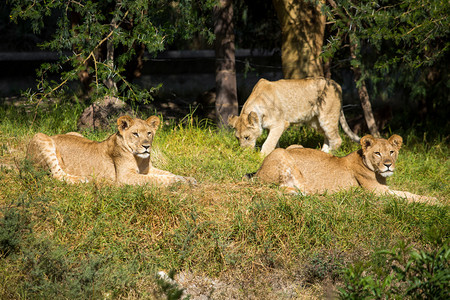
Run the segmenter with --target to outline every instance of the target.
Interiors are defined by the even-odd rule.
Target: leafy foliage
[[[340,299],[379,299],[383,298],[390,299],[448,299],[450,295],[450,249],[447,242],[441,247],[433,251],[415,251],[401,243],[392,250],[385,250],[378,252],[379,259],[384,262],[387,262],[389,267],[384,269],[379,279],[371,275],[367,275],[367,270],[373,269],[367,264],[359,263],[346,269],[345,272],[345,287],[340,289]]]
[[[184,289],[179,288],[177,284],[174,279],[175,271],[171,270],[168,275],[163,272],[159,272],[156,277],[156,281],[158,285],[162,292],[166,295],[168,300],[175,300],[182,299]],[[189,297],[184,297],[183,299],[189,299]]]
[[[5,210],[3,218],[0,221],[0,258],[5,257],[17,250],[19,246],[21,241],[19,233],[23,230],[27,229],[27,220],[25,220],[20,212],[16,209],[10,209],[6,211]]]
[[[336,39],[328,43],[329,50],[328,55],[339,49],[336,46],[343,42],[348,35],[354,35],[358,42],[373,46],[375,50],[385,54],[377,59],[376,68],[382,70],[388,70],[389,66],[394,66],[399,63],[404,63],[407,68],[418,68],[422,66],[431,66],[441,61],[450,49],[450,42],[445,38],[449,36],[449,29],[450,22],[447,17],[450,11],[450,6],[447,1],[435,0],[426,0],[418,1],[406,0],[398,2],[386,1],[339,1],[339,8],[334,8],[327,12],[329,18],[334,22],[333,29],[336,34]],[[382,52],[385,46],[394,47],[398,50],[389,56]]]
[[[350,61],[351,65],[359,67],[363,72],[361,80],[371,79],[374,94],[384,95],[384,98],[394,97],[398,90],[406,90],[412,100],[420,100],[428,103],[430,111],[438,112],[438,107],[443,107],[448,100],[445,91],[448,87],[448,72],[447,67],[450,48],[450,21],[448,17],[450,10],[450,5],[448,1],[438,0],[413,0],[391,1],[387,0],[369,1],[357,1],[349,0],[339,1],[338,5],[332,0],[328,0],[329,6],[323,6],[328,19],[332,24],[330,28],[330,35],[327,39],[323,56],[326,60],[340,55],[347,50],[350,39],[357,44],[356,51],[356,57]]]
[[[86,77],[94,78],[90,84],[98,96],[114,92],[104,83],[108,80],[118,84],[119,94],[128,100],[142,100],[151,99],[151,91],[146,91],[131,83],[125,75],[128,65],[138,54],[142,45],[151,54],[164,50],[166,44],[171,43],[175,37],[187,38],[198,31],[211,38],[212,35],[203,24],[205,17],[199,17],[197,12],[201,9],[207,10],[212,8],[214,1],[210,0],[200,4],[196,1],[188,0],[170,2],[158,0],[148,1],[144,0],[134,1],[123,0],[113,1],[71,1],[67,0],[45,1],[7,0],[11,7],[11,20],[17,22],[22,19],[30,21],[34,32],[39,33],[46,23],[46,18],[50,17],[58,19],[56,30],[51,39],[42,43],[40,48],[59,52],[61,59],[55,64],[44,63],[38,72],[39,81],[38,92],[30,91],[28,96],[33,99],[45,99],[52,96],[63,88],[67,88],[67,83]],[[114,55],[112,62],[107,49],[108,43],[112,44]],[[50,76],[54,73],[58,74],[58,80]]]

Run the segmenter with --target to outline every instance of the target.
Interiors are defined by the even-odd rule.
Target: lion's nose
[[[392,163],[384,163],[385,166],[389,169],[392,165]]]
[[[142,145],[142,147],[146,150],[148,150],[150,146],[148,145]]]

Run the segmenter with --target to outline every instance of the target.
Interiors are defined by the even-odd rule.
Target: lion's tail
[[[340,123],[342,128],[347,135],[355,142],[359,143],[360,139],[360,137],[352,131],[347,122],[344,114],[343,111],[342,107],[341,106],[340,115]]]

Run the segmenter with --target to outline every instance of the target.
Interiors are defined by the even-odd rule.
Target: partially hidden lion
[[[272,82],[265,79],[260,79],[242,108],[240,116],[229,116],[228,124],[236,130],[236,136],[242,147],[255,147],[256,140],[262,133],[263,129],[269,129],[269,134],[261,149],[262,155],[267,155],[274,150],[282,133],[292,124],[304,122],[325,135],[322,151],[327,152],[339,148],[342,142],[338,129],[340,123],[345,133],[355,142],[359,142],[359,137],[350,130],[342,110],[341,88],[335,81],[321,77],[315,78],[280,80]]]
[[[247,175],[247,179],[253,176],[260,179],[264,182],[278,184],[290,193],[315,194],[331,193],[360,186],[378,195],[395,195],[411,201],[426,202],[434,202],[436,198],[417,195],[408,192],[391,190],[387,185],[386,178],[393,175],[398,154],[403,142],[401,136],[393,134],[389,139],[375,138],[370,135],[363,136],[360,141],[362,148],[344,157],[338,157],[314,149],[304,148],[300,145],[292,145],[285,149],[277,148],[265,158],[259,170],[255,173]]]
[[[69,183],[86,182],[91,180],[104,179],[111,181],[117,184],[142,185],[147,183],[164,186],[179,182],[195,184],[195,178],[179,176],[153,167],[150,158],[150,154],[154,137],[160,122],[158,117],[152,116],[145,120],[123,116],[117,119],[118,132],[101,142],[92,141],[77,133],[72,133],[50,136],[39,132],[30,141],[27,152],[27,158],[38,165],[49,169],[54,178],[65,181]]]

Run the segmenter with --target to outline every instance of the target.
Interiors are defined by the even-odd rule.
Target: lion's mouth
[[[392,170],[388,169],[388,170],[381,172],[380,173],[381,176],[386,177],[392,176],[394,172]]]
[[[139,157],[142,158],[146,158],[150,156],[150,153],[147,151],[144,152],[135,154]]]

